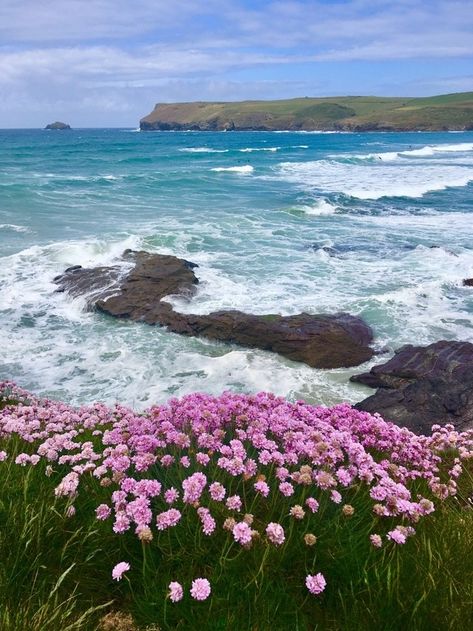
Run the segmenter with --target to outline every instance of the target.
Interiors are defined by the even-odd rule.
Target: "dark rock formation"
[[[468,342],[440,341],[425,347],[403,346],[388,363],[374,366],[370,372],[353,376],[351,380],[378,389],[376,393],[354,406],[369,412],[378,412],[386,419],[407,427],[417,433],[429,433],[432,424],[441,424],[452,423],[457,429],[462,430],[473,427],[473,344]]]
[[[304,362],[313,367],[328,368],[357,366],[371,358],[374,351],[368,346],[372,340],[372,331],[361,319],[348,314],[320,315],[299,314],[294,316],[266,315],[253,315],[234,310],[224,310],[205,315],[185,314],[176,312],[163,298],[172,294],[192,295],[198,280],[193,271],[195,264],[175,257],[127,250],[124,254],[124,260],[130,264],[127,270],[120,266],[86,269],[76,265],[55,279],[60,291],[66,291],[75,296],[86,295],[89,307],[115,317],[127,318],[167,327],[170,331],[191,336],[203,336],[209,338],[272,351],[296,361]]]
[[[463,285],[466,286],[473,287],[473,278],[463,279]]]
[[[173,256],[151,254],[126,250],[123,255],[123,260],[130,265],[90,268],[84,268],[78,265],[66,269],[64,273],[54,279],[59,292],[66,291],[74,297],[86,296],[89,307],[98,309],[116,317],[124,317],[136,320],[144,320],[151,324],[158,323],[158,317],[154,315],[155,311],[159,312],[160,302],[163,297],[178,293],[191,295],[198,281],[192,269],[198,265]]]
[[[59,121],[56,121],[56,122],[48,124],[45,128],[47,130],[69,130],[71,129],[70,125],[64,123]]]

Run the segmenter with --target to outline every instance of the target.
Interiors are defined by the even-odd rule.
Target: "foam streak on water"
[[[229,307],[255,313],[330,313],[343,310],[363,316],[375,331],[377,348],[390,351],[406,343],[427,343],[440,339],[473,340],[473,290],[462,285],[463,278],[473,277],[473,133],[451,134],[304,134],[303,143],[299,133],[125,133],[121,130],[74,130],[67,134],[26,131],[0,131],[0,256],[0,334],[2,342],[0,378],[10,378],[36,392],[76,402],[117,400],[139,407],[197,390],[218,393],[225,389],[253,392],[263,389],[294,398],[325,403],[361,400],[367,392],[347,380],[357,369],[321,371],[260,351],[175,335],[160,328],[110,319],[85,309],[85,301],[56,293],[53,278],[70,265],[114,265],[125,248],[142,249],[180,256],[198,263],[199,289],[191,302],[173,297],[175,308],[198,314]]]

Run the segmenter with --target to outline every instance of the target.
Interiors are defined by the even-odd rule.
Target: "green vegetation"
[[[273,101],[211,102],[157,104],[154,110],[139,122],[142,130],[163,129],[242,130],[248,129],[275,130],[395,130],[458,130],[473,129],[473,92],[422,98],[401,98],[354,96],[318,98],[301,98]]]
[[[169,531],[168,543],[158,551],[152,544],[141,544],[131,532],[117,538],[108,525],[95,520],[94,507],[104,494],[98,482],[78,498],[75,517],[66,517],[68,505],[62,500],[54,500],[54,488],[59,476],[45,477],[43,465],[26,469],[5,463],[0,483],[0,628],[4,631],[91,631],[101,628],[100,621],[108,611],[131,613],[139,628],[184,629],[248,631],[325,630],[375,631],[420,630],[436,631],[464,629],[466,621],[473,619],[473,509],[454,498],[419,526],[417,534],[404,545],[377,550],[370,546],[368,537],[373,521],[369,503],[355,493],[350,499],[357,512],[351,517],[344,517],[328,502],[320,508],[317,544],[311,549],[296,542],[282,554],[274,548],[267,557],[259,546],[252,551],[230,549],[221,557],[222,541],[217,537],[192,548],[173,531]],[[164,604],[169,568],[175,568],[176,576],[192,578],[196,570],[216,565],[221,565],[212,584],[211,603]],[[331,568],[325,573],[331,587],[319,600],[301,590],[299,570],[302,566],[311,569],[314,550],[318,565]],[[109,570],[119,558],[131,561],[130,580],[113,583]],[[196,519],[195,530],[188,532],[189,541],[194,541],[199,526]],[[470,492],[472,479],[466,481]]]

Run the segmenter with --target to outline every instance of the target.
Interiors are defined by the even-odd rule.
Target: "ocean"
[[[473,277],[473,133],[141,132],[129,129],[83,129],[64,132],[36,130],[0,130],[0,379],[11,379],[32,392],[78,404],[96,401],[125,403],[138,409],[195,391],[218,394],[225,390],[244,392],[271,391],[289,398],[328,405],[343,401],[354,403],[372,392],[349,381],[349,376],[384,360],[403,344],[427,344],[441,339],[473,341],[473,288],[462,286],[463,279]],[[374,329],[376,349],[383,353],[366,365],[352,369],[317,370],[267,352],[173,334],[161,328],[118,320],[85,310],[85,301],[55,292],[53,278],[70,265],[96,266],[114,263],[126,247],[176,255],[198,263],[199,289],[190,302],[178,297],[171,300],[178,310],[197,313],[232,308],[259,314],[331,313],[343,311],[363,317]]]

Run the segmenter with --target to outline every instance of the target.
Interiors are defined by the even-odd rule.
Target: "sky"
[[[134,127],[158,102],[292,98],[298,96],[368,95],[421,96],[473,90],[473,0],[94,0],[0,0],[0,128],[21,127],[40,127],[59,119],[75,127]]]

